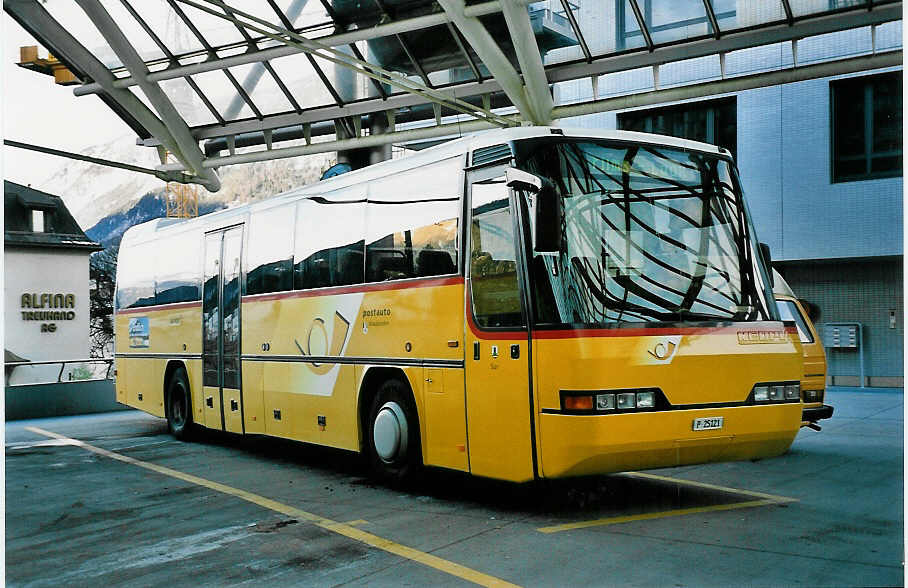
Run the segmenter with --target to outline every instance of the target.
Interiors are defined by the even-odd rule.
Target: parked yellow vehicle
[[[806,303],[798,298],[781,275],[774,268],[773,273],[774,281],[773,292],[782,320],[795,321],[803,352],[803,375],[801,381],[802,400],[804,404],[802,420],[802,426],[806,426],[819,430],[818,421],[833,416],[833,406],[823,405],[827,367],[824,348],[808,312]]]
[[[195,426],[243,434],[263,434],[365,453],[378,476],[400,480],[426,464],[513,482],[782,455],[800,429],[802,356],[796,328],[782,322],[771,294],[767,254],[756,239],[730,154],[714,146],[658,135],[536,127],[490,131],[330,179],[262,201],[184,221],[162,218],[129,229],[119,249],[115,324],[117,401],[168,419],[172,434],[182,438]]]

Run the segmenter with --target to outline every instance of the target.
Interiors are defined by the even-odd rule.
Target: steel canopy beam
[[[307,53],[349,69],[378,83],[387,84],[410,93],[421,96],[422,100],[439,104],[457,112],[478,118],[485,119],[499,126],[511,126],[515,122],[492,112],[425,86],[415,81],[345,53],[276,25],[233,7],[230,8],[231,16],[223,14],[192,0],[178,0],[178,1],[223,19],[229,20],[246,28],[285,44],[297,47]],[[200,0],[203,2],[216,5],[221,0]],[[242,17],[246,21],[240,21],[237,17]]]
[[[56,48],[60,50],[82,71],[102,86],[106,95],[142,125],[185,165],[189,163],[177,142],[166,125],[140,100],[128,90],[114,87],[114,74],[83,46],[35,0],[4,0],[4,9],[10,13],[18,20],[28,23],[29,27],[41,36],[53,39]],[[183,176],[181,182],[201,183],[199,179]],[[206,174],[215,175],[210,170],[202,170]]]
[[[524,88],[525,96],[533,117],[531,122],[545,126],[551,122],[551,114],[554,104],[548,83],[541,55],[529,17],[529,13],[526,7],[517,5],[510,2],[503,2],[502,10],[524,79]]]
[[[901,49],[888,52],[835,60],[785,69],[728,78],[712,81],[620,96],[583,103],[560,106],[555,108],[555,115],[559,118],[564,118],[668,103],[786,84],[821,78],[893,67],[902,65],[903,53]]]
[[[147,168],[127,163],[89,156],[81,154],[17,141],[8,139],[4,139],[3,144],[7,146],[85,162],[104,166],[117,168],[138,173],[153,175],[166,182],[173,181],[181,181],[184,175],[180,172],[176,177],[160,170]]]
[[[180,159],[211,193],[220,190],[220,181],[215,172],[202,166],[204,156],[198,144],[191,134],[188,126],[161,88],[156,83],[147,81],[148,70],[143,60],[132,46],[115,22],[97,0],[76,0],[79,5],[102,35],[120,60],[139,81],[142,90],[160,116],[169,133],[179,147]]]
[[[164,43],[159,36],[135,10],[128,0],[120,0],[124,7],[153,41],[159,49],[169,60],[171,64],[178,64],[176,57]],[[219,123],[224,124],[224,119],[191,76],[185,76],[184,79],[200,99],[212,115]]]
[[[597,60],[590,63],[583,62],[549,67],[546,72],[549,84],[663,64],[671,62],[739,50],[855,28],[882,24],[901,19],[901,5],[885,5],[870,11],[865,10],[796,22],[793,27],[783,23],[772,27],[725,33],[720,40],[709,38],[658,48],[651,53],[645,50]],[[419,96],[406,94],[389,96],[387,100],[371,99],[353,102],[342,107],[331,105],[308,109],[299,114],[283,113],[267,116],[261,121],[253,119],[230,122],[224,125],[214,123],[193,128],[193,135],[200,140],[333,120],[345,116],[362,116],[380,111],[406,108],[425,103]],[[495,93],[503,90],[497,80],[469,82],[437,89],[438,92],[462,98]]]
[[[806,17],[790,25],[784,22],[777,25],[724,33],[720,39],[708,37],[693,41],[677,43],[662,47],[656,47],[652,52],[640,51],[597,60],[590,64],[582,63],[553,67],[547,71],[549,82],[558,82],[664,64],[672,62],[725,53],[852,29],[881,24],[902,19],[902,7],[900,3],[876,7],[872,10],[860,10],[817,17]],[[458,95],[465,95],[458,90]]]
[[[149,80],[157,82],[211,71],[299,54],[306,52],[296,46],[286,45],[278,46],[182,66],[169,68],[149,74]],[[450,21],[444,13],[436,13],[326,36],[315,38],[319,43],[332,47],[344,46],[361,41],[365,41],[444,25]],[[497,0],[466,7],[465,15],[477,17],[501,12],[501,3]],[[80,96],[99,92],[101,88],[95,84],[87,84],[74,88],[74,94]],[[116,79],[116,87],[125,88],[139,84],[132,76]],[[526,4],[525,0],[519,0],[520,4]]]
[[[460,31],[525,120],[534,121],[548,118],[549,114],[543,115],[536,110],[531,102],[527,100],[522,79],[499,46],[478,18],[466,16],[464,0],[437,0],[445,12]],[[509,0],[503,0],[502,9]]]
[[[889,52],[850,58],[779,70],[615,97],[585,103],[557,106],[553,110],[553,116],[558,119],[647,106],[743,91],[764,87],[898,66],[902,65],[903,51],[897,50]],[[451,137],[494,127],[489,122],[482,120],[470,120],[351,139],[209,158],[204,165],[212,167],[301,156],[338,150],[380,146],[385,144],[442,137]],[[176,171],[180,169],[179,164],[157,166],[161,171]]]
[[[790,24],[784,22],[748,30],[726,32],[718,41],[712,37],[655,48],[651,53],[645,50],[597,59],[590,63],[561,64],[547,68],[547,80],[552,83],[605,74],[760,46],[850,29],[896,21],[902,19],[902,4],[876,6],[871,10],[859,10],[818,17],[806,16]],[[163,70],[148,74],[149,81],[162,81],[304,52],[294,46],[280,46]],[[306,110],[293,121],[283,114],[266,116],[262,125],[253,128],[244,121],[227,124],[195,127],[194,132],[200,139],[332,119],[336,114],[320,116],[319,112],[334,111],[334,105]],[[335,46],[448,23],[446,15],[440,13],[318,38],[319,42]],[[500,90],[499,83],[478,81],[439,89],[462,98]],[[500,12],[500,3],[496,0],[465,8],[466,16],[477,16]],[[382,109],[405,107],[412,103],[409,96],[390,96]],[[96,82],[74,88],[74,94],[80,96],[101,92],[101,87]],[[137,84],[132,77],[113,80],[116,88],[126,88]],[[231,124],[237,124],[243,130],[231,131]],[[400,107],[393,104],[398,99],[404,102]]]

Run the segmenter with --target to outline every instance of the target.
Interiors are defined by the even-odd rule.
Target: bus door
[[[205,234],[205,250],[203,308],[203,397],[204,425],[210,428],[240,433],[244,432],[241,382],[240,339],[241,264],[242,254],[243,229],[242,225]]]
[[[466,303],[467,324],[465,357],[468,435],[470,470],[473,474],[517,481],[532,480],[535,474],[535,451],[533,401],[530,377],[530,354],[520,255],[521,247],[512,191],[506,186],[503,166],[472,171],[469,178],[471,196],[468,244]]]

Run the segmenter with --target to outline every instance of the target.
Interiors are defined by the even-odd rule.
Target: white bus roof
[[[211,213],[195,219],[185,220],[160,218],[129,228],[122,239],[132,243],[156,238],[161,232],[173,233],[200,228],[197,223],[214,226],[226,226],[232,217],[241,217],[252,211],[279,205],[293,200],[321,195],[350,187],[361,186],[364,191],[366,182],[405,171],[416,167],[451,158],[482,148],[517,140],[545,136],[552,136],[629,141],[703,152],[711,154],[728,154],[714,145],[669,136],[629,131],[576,129],[533,126],[483,131],[452,140],[401,159],[390,160],[301,187],[248,204]]]

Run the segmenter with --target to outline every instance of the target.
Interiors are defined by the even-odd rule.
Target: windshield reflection
[[[728,161],[712,156],[656,146],[556,141],[549,139],[517,144],[523,169],[552,180],[563,203],[561,250],[556,254],[535,253],[531,270],[534,282],[537,322],[590,327],[629,322],[741,321],[768,318],[755,284],[749,230],[744,209],[733,183]]]

